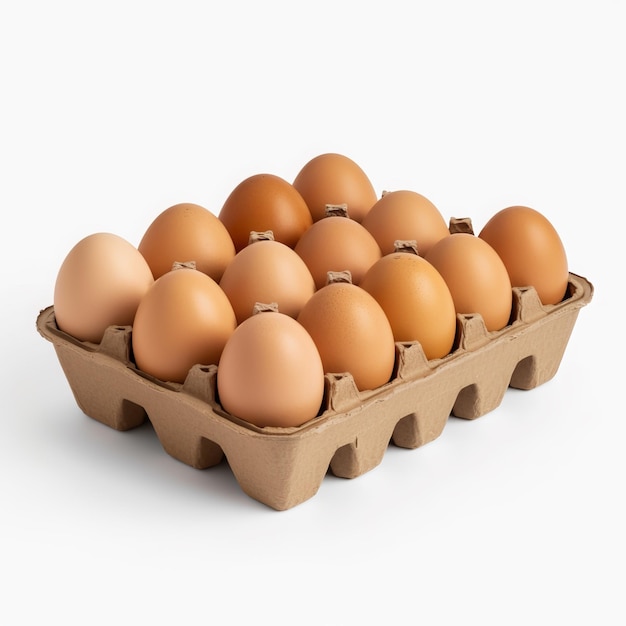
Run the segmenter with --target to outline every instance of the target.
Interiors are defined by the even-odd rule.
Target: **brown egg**
[[[313,158],[302,167],[294,180],[293,184],[303,197],[310,211],[314,221],[324,218],[327,205],[346,205],[349,217],[359,223],[378,198],[370,180],[361,167],[354,161],[348,157],[337,153],[324,153]]]
[[[492,216],[479,233],[479,237],[493,247],[504,263],[508,272],[512,286],[517,287],[533,286],[543,304],[555,304],[561,301],[565,295],[569,278],[567,255],[559,235],[550,221],[542,214],[536,210],[525,206],[512,206],[501,210]]]
[[[133,245],[118,235],[107,233],[94,233],[82,239],[68,252],[57,274],[53,299],[55,316],[58,327],[79,340],[99,343],[107,327],[113,325],[132,325],[139,302],[155,280],[145,259]]]
[[[398,240],[414,240],[417,245],[417,251],[420,256],[424,256],[433,244],[450,234],[445,219],[436,206],[426,197],[412,190],[398,190],[384,193],[372,207],[362,221],[363,226],[372,234],[381,249],[382,254],[388,254],[394,251],[394,243]]]
[[[157,279],[139,303],[134,322],[132,336],[132,346],[136,364],[139,369],[161,380],[183,383],[190,368],[196,364],[217,364],[225,344],[236,325],[236,318],[228,299],[217,283],[203,272],[187,267],[182,267],[166,273]]]
[[[145,232],[138,247],[152,269],[155,279],[171,270],[174,264],[194,262],[197,270],[206,274],[218,282],[226,266],[235,255],[235,248],[231,238],[224,224],[206,208],[192,203],[180,203],[170,207],[158,215]]]
[[[432,246],[425,257],[440,273],[448,285],[458,314],[480,314],[488,331],[499,330],[508,324],[510,318],[512,305],[512,287],[506,268],[495,250],[483,240],[472,234],[458,232],[444,238]]]
[[[370,268],[359,285],[373,296],[384,310],[391,325],[396,343],[417,341],[421,344],[427,359],[442,358],[452,350],[456,332],[456,313],[452,296],[441,274],[426,260],[415,253],[402,251],[385,255]]]
[[[310,272],[305,263],[291,247],[270,238],[254,241],[238,252],[226,268],[220,282],[220,286],[232,304],[238,323],[251,316],[256,302],[276,303],[281,313],[295,318],[304,304],[315,291],[315,284]]]
[[[324,391],[324,373],[321,358],[311,337],[295,319],[276,310],[269,310],[256,313],[240,324],[227,342],[218,365],[217,386],[219,400],[224,409],[231,414],[260,427],[273,426],[284,427],[299,426],[317,416],[321,408]]]
[[[250,232],[272,230],[275,240],[292,248],[301,235],[312,223],[312,218],[304,199],[292,184],[277,176],[270,174],[258,174],[245,179],[234,188],[226,200],[219,214],[219,218],[229,232],[238,252],[247,245]]]
[[[339,215],[330,215],[323,219],[316,221],[302,236],[294,248],[295,252],[303,259],[311,273],[318,289],[326,284],[327,272],[332,271],[350,271],[353,283],[357,286],[368,268],[381,257],[381,251],[373,236],[358,222]]]
[[[389,381],[393,371],[395,359],[395,343],[392,329],[383,309],[371,295],[360,287],[349,282],[335,282],[331,281],[312,296],[302,309],[297,319],[312,337],[318,349],[326,373],[337,373],[350,372],[359,390],[375,389]]]

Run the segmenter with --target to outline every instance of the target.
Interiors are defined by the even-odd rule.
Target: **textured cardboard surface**
[[[458,332],[453,351],[442,359],[427,361],[418,343],[396,343],[396,369],[390,382],[376,390],[359,393],[349,373],[326,374],[326,396],[319,416],[297,428],[257,428],[222,411],[216,393],[217,366],[194,365],[183,384],[160,382],[138,371],[132,360],[131,327],[110,327],[99,345],[77,341],[57,328],[52,306],[42,309],[37,318],[37,331],[52,344],[79,407],[85,414],[119,431],[131,429],[149,419],[166,453],[195,468],[204,469],[220,463],[225,456],[240,487],[248,495],[277,510],[286,510],[314,496],[329,469],[338,477],[353,478],[375,468],[380,463],[390,442],[400,447],[417,448],[440,436],[450,415],[473,420],[497,408],[509,386],[530,390],[555,376],[580,310],[593,298],[593,286],[587,279],[571,273],[566,298],[558,305],[542,306],[533,288],[513,289],[514,305],[510,325],[499,331],[488,333],[479,315],[457,315]]]

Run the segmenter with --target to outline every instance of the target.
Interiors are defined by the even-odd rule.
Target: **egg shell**
[[[225,344],[236,326],[236,318],[229,300],[216,282],[203,272],[187,267],[181,267],[168,272],[157,279],[139,303],[133,324],[132,345],[136,364],[139,369],[163,381],[183,382],[192,366],[198,364],[217,364]]]
[[[442,358],[452,350],[456,332],[456,313],[453,298],[441,274],[427,261],[422,256],[408,252],[396,252],[385,255],[370,268],[359,285],[373,296],[382,307],[391,325],[396,343],[419,341],[427,359]]]
[[[336,153],[324,153],[313,158],[304,165],[295,177],[293,184],[305,200],[314,221],[326,217],[326,205],[346,205],[349,217],[359,223],[377,200],[377,194],[369,178],[362,168],[352,159],[344,155]]]
[[[457,314],[480,314],[488,331],[500,330],[509,323],[512,306],[512,286],[505,266],[498,254],[487,242],[472,234],[458,232],[442,239],[432,246],[425,257],[441,274],[449,288],[454,301]]]
[[[235,255],[235,246],[224,224],[212,213],[207,209],[194,203],[180,203],[163,210],[149,225],[140,242],[138,248],[150,266],[155,279],[170,271],[175,263],[195,263],[196,269],[219,281],[226,266]]]
[[[388,382],[393,372],[395,357],[395,343],[392,329],[383,309],[371,295],[360,287],[349,282],[340,281],[327,284],[316,292],[303,307],[297,319],[311,335],[318,349],[326,373],[351,373],[358,390],[374,389]]]
[[[308,230],[304,232],[294,249],[307,265],[314,279],[317,290],[324,286],[329,271],[350,271],[353,283],[358,285],[365,273],[381,256],[381,251],[374,237],[359,223],[346,217],[335,215],[330,215],[315,222]]]
[[[280,312],[295,318],[304,304],[315,292],[315,283],[307,266],[294,250],[285,244],[271,239],[266,239],[253,242],[238,252],[226,268],[220,281],[220,286],[230,301],[239,324],[251,316],[256,302],[276,302]]]
[[[363,226],[371,233],[381,249],[382,254],[388,254],[394,252],[394,245],[396,240],[412,240],[416,242],[418,255],[424,256],[433,244],[450,234],[445,220],[439,209],[427,198],[414,190],[397,190],[384,193],[371,208],[362,221]]]
[[[565,295],[568,281],[568,263],[565,249],[558,232],[546,216],[533,208],[519,205],[508,207],[499,211],[490,218],[480,231],[479,236],[494,248],[506,266],[512,285],[516,287],[534,286],[543,304],[555,304],[561,301]]]
[[[321,358],[313,340],[304,328],[295,319],[278,311],[267,310],[255,314],[248,318],[237,327],[225,346],[217,369],[217,389],[220,403],[227,412],[254,425],[262,427],[270,426],[285,427],[302,425],[317,415],[321,408],[324,391],[324,373]]]
[[[273,174],[261,173],[246,178],[233,189],[224,203],[218,216],[230,234],[237,252],[248,244],[249,234],[253,231],[273,231],[274,239],[290,247],[294,247],[301,234],[312,224],[312,218],[306,202],[293,185],[286,180]]]
[[[113,233],[94,233],[77,242],[65,257],[57,274],[54,290],[54,303],[56,319],[60,328],[81,341],[100,342],[106,328],[111,325],[132,325],[140,300],[155,280],[145,259],[130,242]]]

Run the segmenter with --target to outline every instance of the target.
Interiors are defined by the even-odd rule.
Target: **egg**
[[[382,307],[391,325],[395,342],[419,342],[427,359],[443,358],[452,350],[456,332],[456,313],[453,299],[449,289],[442,276],[430,263],[416,253],[408,251],[399,251],[385,255],[370,268],[361,281],[360,286],[373,296]]]
[[[348,214],[351,219],[360,222],[376,201],[377,194],[370,180],[362,168],[352,159],[344,155],[336,153],[324,153],[313,158],[302,167],[294,179],[293,184],[305,200],[314,221],[326,217],[326,205],[346,205]]]
[[[139,302],[154,281],[150,268],[141,253],[127,240],[115,234],[100,232],[86,236],[74,245],[63,261],[57,275],[54,289],[53,304],[57,326],[63,331],[82,341],[99,343],[107,327],[113,325],[132,325]]]
[[[256,302],[276,303],[282,313],[295,318],[304,304],[315,292],[315,282],[306,264],[294,250],[285,244],[274,240],[271,233],[252,233],[252,242],[237,253],[225,270],[219,284],[231,303],[238,323],[251,316]]]
[[[360,287],[342,279],[335,282],[331,279],[327,284],[316,292],[303,307],[297,319],[312,337],[318,349],[326,373],[337,373],[350,372],[359,391],[374,389],[388,382],[393,372],[395,360],[395,343],[392,329],[383,309],[371,295]]]
[[[235,255],[235,246],[224,224],[212,213],[207,209],[194,203],[180,203],[163,210],[149,225],[140,242],[138,248],[150,266],[155,279],[171,270],[175,263],[195,263],[196,269],[219,281],[226,266]]]
[[[453,298],[457,314],[480,314],[488,331],[500,330],[508,324],[510,318],[512,305],[512,286],[505,265],[494,249],[483,240],[473,234],[458,232],[442,239],[432,246],[424,258],[438,270],[446,282]]]
[[[217,364],[227,340],[235,329],[236,321],[234,312],[227,297],[216,282],[206,274],[191,267],[181,266],[160,276],[142,298],[136,312],[132,333],[132,347],[136,365],[142,371],[164,381],[184,382],[190,368],[197,364]]]
[[[382,254],[388,254],[394,251],[394,244],[396,240],[414,240],[417,245],[417,253],[424,257],[433,244],[450,234],[447,224],[441,212],[428,198],[413,190],[397,190],[384,193],[371,208],[367,215],[363,218],[362,225],[371,233],[381,249]]]
[[[567,289],[569,277],[567,255],[561,238],[553,225],[546,216],[535,209],[525,206],[518,205],[508,207],[499,211],[492,216],[483,227],[478,236],[494,248],[504,263],[513,287],[534,287],[542,303],[546,305],[559,303],[564,297]]]
[[[342,215],[332,214],[323,219],[316,221],[303,234],[295,246],[294,250],[303,260],[312,274],[317,289],[325,286],[328,271],[350,271],[353,283],[358,284],[369,267],[381,257],[381,251],[375,239],[361,224]]]
[[[268,308],[249,317],[236,328],[225,346],[218,366],[217,387],[219,401],[224,409],[230,414],[259,427],[290,427],[299,426],[316,417],[321,409],[324,392],[324,373],[321,358],[313,340],[301,324],[291,317],[276,309]]]
[[[239,183],[231,192],[224,203],[218,216],[230,234],[237,252],[247,245],[250,232],[255,231],[261,232],[271,230],[276,240],[292,248],[301,235],[312,223],[312,218],[306,202],[293,185],[283,178],[272,174],[263,173],[251,176]]]

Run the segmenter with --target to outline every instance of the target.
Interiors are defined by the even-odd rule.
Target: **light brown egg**
[[[555,304],[561,301],[565,295],[569,278],[568,263],[565,249],[558,233],[548,218],[535,209],[524,206],[512,206],[499,211],[490,218],[479,233],[479,237],[493,247],[505,264],[513,287],[535,287],[542,304]]]
[[[58,327],[79,340],[99,343],[107,327],[113,325],[132,325],[137,307],[141,299],[154,282],[153,276],[145,259],[133,245],[121,237],[111,233],[94,233],[80,240],[67,254],[57,274],[53,299],[55,316]]]
[[[388,382],[392,374],[395,360],[395,343],[392,329],[383,309],[371,295],[360,287],[349,282],[331,282],[317,291],[303,307],[297,319],[312,337],[318,349],[326,373],[340,373],[349,372],[359,390],[374,389]]]
[[[437,207],[426,197],[412,190],[397,190],[384,193],[372,207],[361,223],[373,236],[381,249],[382,254],[388,254],[394,251],[394,245],[396,240],[414,240],[417,245],[417,251],[420,256],[424,256],[433,244],[450,234],[447,223]]]
[[[307,265],[314,279],[317,290],[326,284],[327,272],[350,270],[353,284],[357,285],[371,265],[381,257],[381,251],[374,237],[358,222],[339,215],[331,215],[315,222],[301,237],[294,249]]]
[[[410,342],[417,341],[421,344],[427,359],[442,358],[452,350],[456,332],[456,312],[452,296],[441,274],[426,260],[415,253],[402,251],[385,255],[370,268],[359,285],[373,296],[382,307],[391,325],[396,342]]]
[[[195,263],[196,269],[219,281],[226,266],[235,255],[235,248],[231,238],[224,224],[206,208],[192,203],[180,203],[167,208],[154,219],[142,237],[138,248],[147,261],[156,279],[170,270],[175,263]]]
[[[324,373],[321,358],[313,340],[304,328],[295,319],[276,310],[256,312],[237,327],[225,346],[218,366],[217,385],[219,401],[227,412],[259,427],[273,426],[282,427],[299,426],[317,416],[321,408],[324,391]]]
[[[512,287],[506,268],[495,250],[483,240],[472,234],[458,232],[444,238],[432,246],[425,257],[440,273],[448,285],[458,314],[480,314],[488,331],[499,330],[508,324],[510,318],[512,305]]]
[[[278,176],[270,174],[256,174],[245,179],[234,188],[226,200],[218,216],[230,234],[237,252],[247,245],[250,232],[272,230],[275,240],[293,248],[301,234],[312,224],[312,218],[304,199],[292,184]]]
[[[217,283],[204,273],[189,267],[182,267],[166,273],[157,279],[139,303],[135,317],[132,335],[132,346],[137,368],[163,381],[184,382],[190,368],[197,364],[217,364],[225,344],[236,326],[236,318],[228,299]]]
[[[325,218],[327,205],[346,205],[349,217],[354,220],[360,222],[376,201],[377,197],[376,192],[370,180],[362,168],[354,161],[345,155],[334,153],[325,153],[317,156],[306,163],[298,173],[293,182],[294,187],[300,192],[308,207],[314,221]]]
[[[285,244],[271,239],[270,233],[260,234],[270,238],[254,241],[238,252],[226,268],[220,281],[220,286],[230,301],[239,323],[251,316],[256,302],[276,303],[281,313],[295,318],[304,304],[315,291],[315,282],[306,264],[294,250]]]

